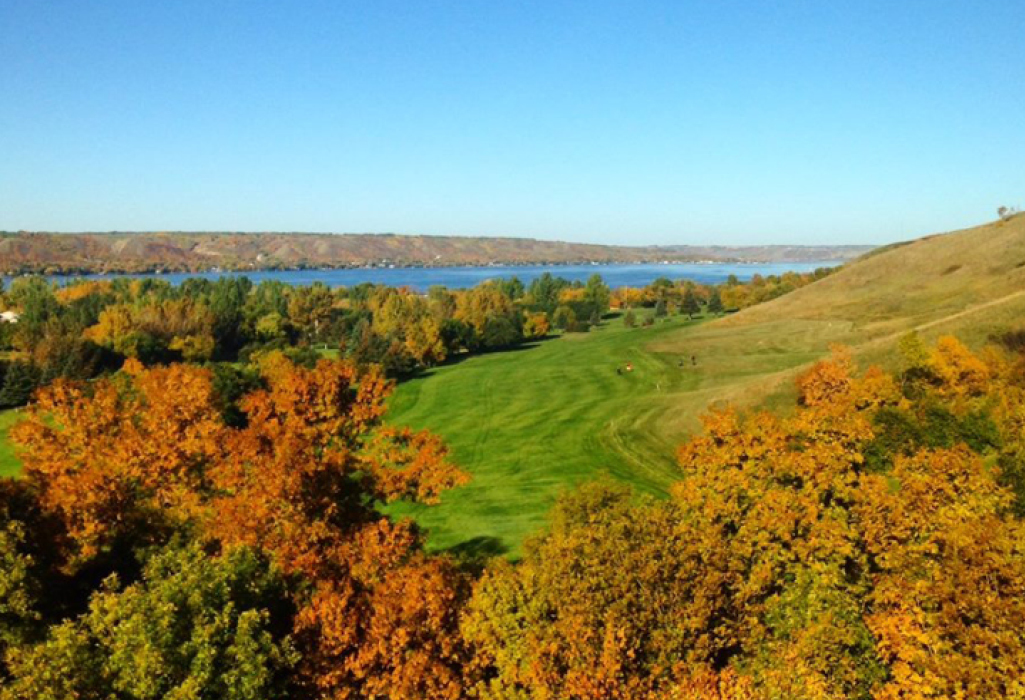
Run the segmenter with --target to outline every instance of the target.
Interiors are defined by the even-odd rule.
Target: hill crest
[[[191,272],[214,269],[235,270],[350,267],[377,265],[414,266],[453,266],[458,265],[683,262],[704,261],[737,262],[801,262],[852,259],[870,250],[873,246],[614,246],[502,237],[476,237],[381,234],[321,234],[299,233],[166,232],[61,233],[20,232],[0,234],[0,273],[152,272],[157,270]]]

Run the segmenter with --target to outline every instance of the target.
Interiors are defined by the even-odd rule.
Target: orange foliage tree
[[[447,462],[445,448],[435,436],[380,425],[389,385],[377,371],[359,371],[346,362],[324,360],[309,370],[278,356],[268,357],[262,368],[265,387],[243,397],[240,407],[246,418],[243,428],[229,427],[220,416],[209,370],[179,365],[147,369],[131,361],[123,374],[86,384],[61,381],[44,391],[14,435],[22,447],[25,479],[47,512],[62,520],[67,532],[67,567],[71,569],[127,543],[153,543],[176,531],[187,531],[218,550],[249,546],[267,552],[284,573],[307,583],[295,588],[294,633],[303,651],[302,679],[311,690],[325,697],[458,697],[465,651],[458,634],[457,611],[465,585],[459,571],[447,560],[423,555],[420,534],[410,522],[394,522],[377,512],[379,503],[405,498],[429,503],[467,477]]]

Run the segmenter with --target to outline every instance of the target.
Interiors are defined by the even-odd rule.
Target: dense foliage
[[[718,285],[704,285],[684,280],[675,283],[666,278],[660,278],[643,288],[622,287],[613,291],[609,301],[613,308],[626,309],[641,307],[653,307],[666,313],[678,313],[692,315],[705,311],[712,314],[735,311],[774,299],[826,277],[838,268],[819,268],[809,273],[786,272],[781,275],[762,276],[756,272],[748,282],[741,283],[735,275],[730,275],[726,282]]]
[[[541,277],[527,288],[511,280],[460,292],[436,289],[425,296],[380,287],[290,290],[235,281],[177,289],[147,282],[90,284],[57,289],[33,280],[10,291],[26,322],[7,325],[8,341],[33,355],[24,365],[41,374],[70,347],[87,347],[97,365],[49,375],[13,432],[24,464],[21,479],[0,481],[0,698],[254,698],[703,699],[960,698],[1025,697],[1025,356],[1016,333],[977,353],[949,336],[930,346],[913,334],[900,341],[901,370],[858,372],[842,349],[798,378],[798,403],[787,416],[719,410],[706,417],[704,432],[679,448],[680,478],[667,498],[639,497],[613,482],[590,483],[562,496],[546,528],[527,543],[522,561],[460,559],[428,553],[416,524],[387,517],[383,504],[401,500],[432,504],[469,478],[450,463],[438,437],[382,424],[390,381],[380,366],[380,347],[415,367],[443,361],[451,347],[472,351],[502,346],[530,326],[546,334],[549,321],[570,330],[589,312],[628,298],[632,292]],[[727,305],[728,289],[655,283],[635,303],[680,313]],[[341,329],[343,360],[315,359],[308,349]]]
[[[713,315],[767,300],[820,278],[827,270],[763,278],[757,275],[745,285],[733,278],[718,287],[660,279],[645,288],[611,290],[597,273],[584,283],[568,281],[546,273],[525,286],[517,278],[487,282],[465,291],[434,287],[426,294],[367,283],[349,288],[329,288],[321,284],[296,287],[269,280],[256,285],[246,278],[188,279],[178,287],[157,279],[78,281],[60,287],[37,277],[18,278],[6,293],[0,287],[0,309],[17,313],[17,322],[0,322],[0,408],[25,405],[36,389],[58,378],[87,379],[116,370],[128,358],[147,364],[178,362],[229,365],[217,370],[222,387],[236,365],[258,361],[261,355],[284,350],[292,359],[310,364],[322,350],[333,350],[360,365],[379,364],[389,377],[404,377],[462,354],[498,350],[546,337],[551,331],[585,332],[600,323],[610,308],[654,307],[655,318],[677,313],[691,316],[706,311]]]
[[[46,283],[42,278],[18,278],[5,295],[0,288],[0,308],[17,313],[17,322],[0,322],[0,408],[26,404],[35,389],[58,378],[87,379],[119,368],[125,359],[135,359],[146,365],[173,362],[245,364],[278,349],[307,364],[316,358],[315,349],[336,351],[360,365],[379,364],[389,376],[400,377],[437,364],[456,354],[501,349],[548,335],[556,309],[543,283],[526,288],[516,280],[485,283],[467,291],[432,288],[428,295],[370,284],[334,289],[318,284],[297,288],[273,281],[253,285],[247,278],[222,278],[216,281],[190,279],[178,286],[151,279],[76,282],[62,287]],[[585,285],[557,280],[558,289],[579,290],[576,298],[559,306],[581,319],[571,324],[574,330],[587,330],[608,310],[609,290],[597,275]]]
[[[429,502],[466,477],[446,462],[444,447],[431,435],[380,426],[387,384],[379,374],[325,359],[309,370],[275,354],[263,361],[260,385],[238,401],[244,425],[227,425],[217,404],[210,370],[182,365],[146,369],[133,360],[122,374],[87,384],[59,380],[43,391],[14,436],[24,448],[24,476],[5,498],[2,583],[11,593],[3,611],[8,683],[2,697],[105,697],[115,689],[126,697],[267,697],[291,688],[332,697],[356,697],[388,688],[405,696],[457,696],[466,650],[457,631],[457,608],[466,593],[462,575],[448,560],[423,556],[418,531],[410,522],[392,522],[377,511],[381,503],[401,498]],[[47,600],[77,589],[86,593],[46,618]],[[49,552],[51,575],[37,570],[36,551]],[[20,511],[33,511],[51,527],[33,528]]]

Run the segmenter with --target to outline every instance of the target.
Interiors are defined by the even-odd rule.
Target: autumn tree
[[[745,664],[769,695],[788,697],[957,697],[1008,697],[1019,691],[1015,680],[1025,659],[1017,629],[1023,609],[1017,591],[1025,571],[1018,543],[1020,524],[1007,516],[1010,496],[964,445],[947,450],[916,449],[871,472],[863,455],[876,438],[876,415],[908,405],[896,381],[875,368],[857,377],[843,356],[817,365],[799,380],[800,411],[784,421],[765,415],[743,423],[730,413],[709,418],[706,435],[681,448],[681,463],[689,476],[673,490],[678,503],[697,518],[701,530],[722,533],[714,547],[734,559],[728,570],[749,572],[736,581],[742,624],[737,631],[754,660]],[[978,372],[964,350],[948,340],[938,344],[935,359],[971,370],[944,373],[952,384],[937,391],[955,404],[976,387]],[[995,665],[994,654],[1008,673],[985,673]],[[1001,640],[998,651],[980,639]]]
[[[125,546],[156,546],[183,532],[216,549],[246,547],[264,554],[283,574],[307,582],[295,589],[293,635],[304,658],[297,672],[304,687],[329,697],[375,696],[387,690],[394,697],[457,697],[466,652],[457,630],[457,607],[464,594],[462,574],[448,561],[423,555],[421,536],[412,522],[393,522],[377,510],[379,503],[402,499],[435,502],[441,492],[467,478],[447,462],[445,448],[435,436],[380,425],[389,386],[379,372],[359,370],[349,363],[323,360],[311,369],[296,365],[279,355],[270,355],[262,365],[264,387],[248,393],[236,403],[244,416],[240,428],[225,424],[209,370],[181,365],[148,369],[130,363],[125,374],[88,384],[61,381],[44,391],[15,436],[23,447],[25,481],[37,492],[43,508],[62,522],[67,532],[67,568],[81,567],[106,557],[124,556]]]
[[[123,356],[147,362],[154,362],[175,356],[191,361],[203,360],[211,357],[215,347],[213,332],[214,317],[206,307],[187,297],[178,300],[169,299],[136,305],[119,304],[107,307],[100,313],[97,323],[85,331],[86,338]]]
[[[444,361],[448,352],[441,330],[441,325],[426,300],[416,295],[402,293],[392,288],[379,288],[371,298],[370,307],[372,314],[371,329],[386,340],[399,342],[414,364],[421,367],[429,367]]]
[[[555,327],[564,330],[568,330],[576,326],[577,320],[575,312],[568,306],[559,306],[554,313],[552,321]]]
[[[533,340],[544,338],[550,332],[550,324],[547,315],[543,312],[535,312],[527,315],[524,321],[523,332],[525,338]]]
[[[977,455],[963,447],[899,458],[889,475],[868,475],[856,513],[864,529],[864,541],[875,570],[866,621],[877,641],[877,648],[890,669],[890,677],[877,693],[878,698],[933,697],[1013,697],[1025,691],[1025,641],[1020,632],[1025,622],[1025,552],[1022,524],[1006,517],[1012,495],[996,483]]]
[[[711,659],[715,644],[710,633],[724,600],[713,581],[722,576],[715,552],[703,552],[692,544],[696,535],[669,502],[646,501],[635,505],[625,487],[595,483],[561,498],[552,514],[550,530],[527,544],[523,560],[518,566],[500,562],[491,567],[478,582],[463,625],[463,633],[475,647],[483,678],[476,690],[480,698],[534,697],[569,698],[642,698],[682,680],[693,668]]]
[[[520,311],[495,283],[486,283],[464,291],[457,296],[456,303],[455,319],[465,324],[473,330],[474,344],[478,347],[488,349],[507,346],[522,341],[522,316]]]
[[[641,306],[645,304],[646,298],[644,290],[635,288],[625,287],[620,287],[612,292],[610,303],[613,307],[621,309],[629,309]]]

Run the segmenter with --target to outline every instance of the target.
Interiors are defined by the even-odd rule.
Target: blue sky
[[[185,2],[3,0],[0,4],[0,230],[205,230],[383,232],[519,236],[610,243],[880,243],[967,226],[993,218],[998,204],[1025,205],[1025,16],[1020,1],[699,2],[419,1]]]

